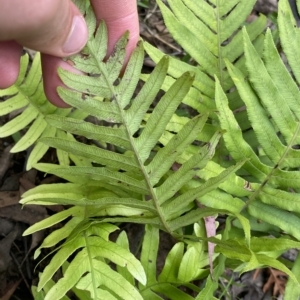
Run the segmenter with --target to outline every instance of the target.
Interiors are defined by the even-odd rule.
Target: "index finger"
[[[136,0],[91,0],[91,3],[94,9],[96,16],[97,20],[103,20],[106,22],[108,29],[108,55],[112,52],[113,48],[116,43],[124,33],[127,29],[130,33],[129,42],[126,49],[127,53],[126,59],[126,63],[130,55],[136,46],[139,38],[139,23],[137,9],[137,5]]]

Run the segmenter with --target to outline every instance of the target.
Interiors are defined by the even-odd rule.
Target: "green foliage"
[[[158,147],[158,140],[164,133],[167,125],[179,105],[188,92],[195,77],[188,71],[175,81],[148,116],[146,114],[165,80],[169,61],[167,57],[162,59],[137,95],[133,96],[137,86],[144,56],[141,42],[131,57],[123,77],[116,82],[124,60],[127,34],[117,43],[114,53],[106,62],[102,62],[106,53],[107,36],[105,24],[101,23],[97,29],[90,26],[91,31],[97,31],[90,39],[83,51],[84,55],[73,57],[73,63],[87,75],[72,74],[63,70],[59,71],[61,78],[72,90],[59,88],[58,92],[67,103],[83,112],[110,123],[112,127],[96,125],[86,121],[64,116],[53,115],[46,118],[47,122],[53,126],[70,134],[80,134],[91,140],[118,147],[119,152],[113,152],[107,148],[101,148],[64,138],[41,138],[40,142],[88,162],[84,166],[61,166],[46,164],[35,164],[36,169],[67,179],[70,183],[64,184],[40,186],[25,193],[22,203],[38,204],[73,204],[73,208],[57,214],[31,227],[26,234],[51,226],[73,216],[64,227],[50,234],[36,252],[37,257],[40,253],[41,249],[51,247],[66,239],[41,276],[38,290],[42,289],[68,258],[70,263],[61,279],[48,292],[45,299],[60,299],[72,288],[88,291],[93,299],[112,297],[127,295],[125,299],[142,299],[141,293],[134,288],[133,275],[145,287],[146,279],[144,271],[133,256],[128,251],[96,234],[93,223],[97,222],[99,232],[105,231],[102,226],[111,226],[107,222],[136,222],[155,226],[173,235],[184,226],[190,225],[203,216],[208,216],[217,212],[211,209],[198,210],[193,198],[214,188],[242,165],[240,164],[228,169],[210,181],[180,194],[178,192],[214,154],[214,150],[221,135],[217,132],[211,137],[210,144],[201,146],[173,175],[169,170],[186,148],[196,140],[207,119],[207,114],[200,115],[187,122],[177,134],[171,139],[166,147]],[[145,290],[145,292],[182,293],[170,283],[163,283],[158,290]],[[185,262],[178,276],[184,282],[195,277],[197,272],[187,276]],[[124,277],[109,268],[110,262],[126,268],[121,271]],[[191,259],[199,245],[197,245],[182,256],[183,261]],[[102,255],[96,251],[98,247],[108,250]],[[87,19],[92,20],[93,16],[89,11]],[[76,252],[76,256],[71,260],[70,256]],[[83,268],[78,266],[84,261]],[[207,260],[207,254],[201,260]]]
[[[150,7],[149,6],[149,0],[138,0],[137,2],[138,6],[146,8]]]
[[[247,159],[243,167],[247,173],[248,185],[251,189],[251,193],[246,201],[245,207],[252,216],[280,228],[284,232],[299,240],[299,235],[296,229],[299,222],[298,209],[299,195],[297,191],[299,187],[299,165],[297,145],[299,141],[299,90],[296,83],[281,59],[273,40],[270,30],[267,30],[264,40],[264,46],[262,58],[253,46],[245,29],[244,30],[244,45],[248,77],[246,77],[228,61],[226,62],[230,75],[233,80],[241,98],[245,103],[249,120],[259,144],[259,148],[254,147],[254,143],[246,141],[233,113],[229,108],[227,97],[218,82],[216,89],[216,102],[221,128],[227,131],[223,134],[226,147],[234,160]],[[296,36],[300,33],[295,28],[294,21],[290,11],[288,1],[280,1],[278,22],[279,28],[279,34],[288,62],[296,78],[294,70],[295,66],[294,55],[295,45],[291,39],[287,39],[287,32],[297,32]],[[262,262],[270,264],[269,257],[264,257]],[[292,275],[288,284],[292,285]],[[297,285],[293,287],[298,290]],[[273,250],[277,246],[273,245]]]
[[[226,267],[241,273],[266,266],[278,269],[289,275],[285,298],[292,299],[299,297],[299,257],[291,270],[280,261],[280,255],[291,248],[300,248],[300,204],[299,99],[299,64],[297,52],[300,37],[287,0],[280,0],[278,22],[280,44],[287,60],[287,65],[282,59],[270,30],[265,31],[266,19],[263,15],[250,24],[244,23],[256,1],[241,0],[217,1],[168,0],[168,6],[157,0],[169,31],[193,60],[189,64],[165,55],[151,45],[140,42],[131,57],[123,76],[119,77],[125,56],[128,32],[119,40],[112,55],[106,60],[107,32],[104,22],[97,25],[92,9],[87,2],[76,2],[85,13],[90,32],[88,43],[81,54],[70,58],[82,74],[75,74],[59,69],[59,74],[67,88],[58,88],[58,94],[75,109],[69,110],[56,109],[47,102],[41,87],[38,56],[24,80],[28,58],[22,57],[22,70],[16,85],[0,93],[11,98],[1,103],[0,109],[4,115],[25,107],[21,114],[0,128],[3,137],[23,129],[33,121],[23,138],[16,145],[14,151],[21,151],[34,144],[29,165],[43,172],[65,179],[67,183],[41,185],[23,194],[22,204],[69,205],[72,206],[28,228],[24,234],[31,234],[59,223],[64,225],[48,235],[35,253],[36,259],[44,248],[51,248],[55,253],[40,277],[39,286],[32,289],[36,299],[69,299],[66,294],[70,289],[81,299],[217,299],[218,282]],[[129,250],[129,240],[125,232],[116,233],[120,223],[136,223],[146,225],[138,260]],[[177,240],[167,256],[162,271],[156,267],[160,254],[160,230],[172,236]],[[60,164],[36,163],[49,147],[55,147]],[[145,48],[157,65],[150,75],[141,74]],[[179,116],[175,113],[182,102],[199,113],[193,118]],[[220,215],[227,220],[218,229],[218,223],[210,225],[204,219],[211,216],[217,220]],[[51,279],[59,269],[64,274],[56,283]],[[108,237],[113,233],[119,237],[113,243]],[[138,89],[140,77],[145,83]]]
[[[10,114],[8,122],[0,128],[0,137],[7,137],[22,130],[24,133],[22,137],[14,146],[11,151],[16,152],[24,151],[33,145],[33,147],[28,158],[27,165],[27,169],[31,169],[34,164],[40,160],[47,151],[49,147],[41,144],[35,144],[40,137],[53,137],[66,136],[61,130],[52,126],[45,121],[45,117],[52,114],[60,116],[69,116],[77,119],[81,119],[87,116],[85,113],[72,110],[73,109],[60,109],[55,107],[48,102],[44,93],[41,78],[40,54],[37,54],[32,62],[28,75],[27,72],[29,61],[28,53],[21,58],[21,69],[16,83],[11,87],[0,91],[0,96],[7,99],[0,104],[0,112],[1,116]],[[64,156],[69,157],[68,153],[63,153],[59,150],[56,151],[59,158]],[[58,160],[62,163],[62,159]]]
[[[185,104],[189,105],[200,112],[207,111],[212,114],[215,109],[214,97],[215,91],[215,87],[213,76],[216,75],[219,79],[223,88],[227,91],[231,90],[234,85],[225,66],[225,58],[240,68],[243,73],[246,73],[244,51],[242,43],[242,35],[241,26],[245,24],[245,20],[250,13],[256,1],[254,0],[249,1],[245,0],[241,1],[234,0],[228,1],[212,1],[211,4],[205,1],[179,0],[168,0],[171,10],[160,0],[157,1],[161,10],[166,24],[170,32],[174,38],[193,59],[195,66],[189,65],[174,58],[170,59],[170,64],[169,73],[172,77],[177,78],[185,71],[191,71],[195,73],[194,88],[190,90],[190,95],[184,101]],[[262,15],[250,24],[246,24],[249,35],[257,48],[261,51],[263,44],[263,39],[261,34],[265,28],[266,24],[266,17]],[[159,50],[146,43],[145,47],[147,52],[156,63],[164,56]],[[232,107],[234,110],[242,104],[235,92],[232,96]]]

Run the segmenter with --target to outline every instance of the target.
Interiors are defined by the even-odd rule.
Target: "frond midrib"
[[[157,211],[158,216],[162,223],[168,233],[172,235],[172,232],[164,216],[155,192],[153,187],[151,183],[146,169],[139,155],[137,148],[135,147],[134,138],[131,134],[129,127],[126,120],[124,111],[121,105],[121,100],[119,95],[116,91],[114,87],[105,75],[106,73],[103,67],[97,58],[96,54],[93,51],[92,47],[90,47],[90,51],[97,63],[99,69],[103,75],[105,81],[107,85],[117,104],[120,114],[122,118],[127,137],[129,141],[140,170],[142,173],[150,193],[153,200],[153,203]]]
[[[223,76],[222,61],[223,61],[221,45],[221,31],[220,12],[220,0],[217,0],[216,13],[217,32],[216,34],[217,34],[218,52],[218,66],[219,72],[218,77],[221,85],[223,88]]]

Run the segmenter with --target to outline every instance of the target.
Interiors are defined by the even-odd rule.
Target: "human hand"
[[[62,85],[57,73],[57,68],[59,67],[76,72],[73,67],[61,59],[61,57],[67,57],[80,51],[84,46],[87,41],[88,34],[86,25],[84,20],[76,6],[69,0],[0,0],[0,88],[6,88],[13,84],[18,77],[20,60],[23,46],[36,50],[41,52],[42,67],[45,92],[49,100],[55,105],[61,107],[68,107],[59,97],[56,91],[57,86]],[[136,0],[122,0],[120,5],[120,0],[90,0],[96,15],[97,20],[103,20],[107,23],[109,37],[108,48],[108,54],[111,53],[116,42],[126,30],[130,30],[130,39],[127,48],[126,62],[135,47],[139,37],[139,27]]]

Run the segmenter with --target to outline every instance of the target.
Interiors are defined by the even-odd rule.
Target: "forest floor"
[[[48,264],[47,251],[43,252],[45,260],[40,262],[33,259],[34,250],[49,232],[40,232],[30,236],[23,237],[22,233],[29,226],[64,208],[60,206],[27,206],[23,208],[18,203],[22,194],[33,187],[41,184],[58,182],[59,178],[52,176],[45,177],[35,170],[25,171],[26,160],[29,151],[11,155],[9,151],[15,142],[12,138],[0,139],[0,300],[14,299],[19,300],[32,300],[31,286],[37,284],[38,273]],[[286,275],[274,269],[264,269],[244,274],[240,279],[237,274],[228,272],[227,276],[232,278],[231,287],[227,288],[229,281],[219,283],[232,296],[223,299],[265,300],[274,299],[281,299],[281,297],[272,297],[283,292],[286,279]],[[181,58],[185,58],[186,54],[182,48],[178,46],[168,32],[164,24],[159,8],[153,0],[142,0],[146,7],[139,7],[141,34],[142,38],[166,53]],[[121,229],[126,230],[129,236],[133,253],[138,252],[139,239],[142,235],[141,227],[134,225],[124,225]],[[268,14],[277,10],[277,1],[268,1],[264,0],[258,2],[249,19],[254,18],[260,13]],[[161,243],[160,256],[158,262],[158,268],[162,268],[165,257],[174,242],[168,235],[161,235]],[[154,64],[149,58],[145,58],[144,65],[145,73],[153,70]],[[55,159],[54,152],[49,152],[44,159],[44,162],[52,163]],[[297,253],[295,249],[286,254],[286,259],[293,261]],[[9,117],[0,117],[0,125],[4,124]]]

